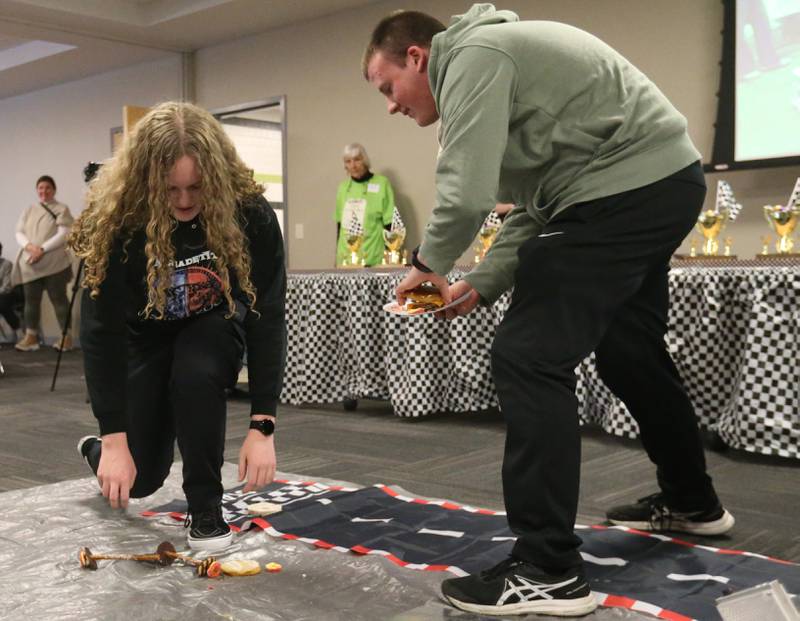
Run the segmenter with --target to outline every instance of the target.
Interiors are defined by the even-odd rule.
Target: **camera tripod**
[[[64,349],[64,346],[71,322],[72,315],[75,299],[80,288],[80,281],[84,263],[84,259],[80,259],[73,284],[72,288],[72,292],[65,320],[62,331],[56,364],[50,389],[51,392],[55,390],[56,382]]]

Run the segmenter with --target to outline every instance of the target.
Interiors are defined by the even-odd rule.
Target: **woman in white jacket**
[[[25,298],[24,313],[25,335],[14,347],[20,351],[36,351],[39,347],[39,338],[42,294],[46,290],[62,329],[67,320],[68,308],[67,285],[71,278],[71,262],[65,246],[66,237],[73,222],[69,209],[66,205],[55,200],[56,184],[52,176],[44,175],[37,180],[36,187],[38,202],[31,204],[22,214],[16,226],[16,238],[21,248],[14,266],[14,282],[23,284]],[[67,350],[72,348],[71,337],[68,332],[63,342],[59,340],[54,347]]]

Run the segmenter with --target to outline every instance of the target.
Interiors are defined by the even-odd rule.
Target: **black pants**
[[[226,421],[226,389],[235,385],[243,351],[243,331],[235,319],[225,319],[224,312],[215,311],[159,329],[156,333],[134,336],[129,346],[129,378],[127,388],[128,443],[137,469],[137,476],[130,495],[137,498],[150,495],[162,486],[172,464],[176,437],[183,462],[183,489],[191,511],[200,511],[218,506],[222,497],[221,469],[223,461]]]
[[[574,532],[579,490],[580,446],[575,367],[594,350],[600,376],[610,389],[624,402],[639,425],[644,448],[657,467],[658,483],[673,506],[685,509],[702,509],[718,501],[708,474],[693,407],[665,345],[668,298],[668,266],[671,255],[695,223],[707,189],[698,163],[656,183],[620,194],[572,206],[551,220],[540,235],[521,246],[512,303],[496,334],[492,350],[493,375],[507,427],[503,472],[504,497],[510,526],[518,537],[513,555],[557,571],[580,564],[579,539]]]
[[[13,288],[11,291],[4,293],[0,293],[0,314],[7,322],[12,329],[16,331],[20,328],[20,320],[15,311],[15,308],[19,301],[19,296]]]

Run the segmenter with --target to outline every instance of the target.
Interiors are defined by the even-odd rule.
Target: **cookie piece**
[[[224,574],[231,576],[245,576],[254,575],[260,573],[261,569],[259,562],[254,560],[229,560],[221,563],[221,569]]]
[[[267,516],[281,511],[282,509],[281,505],[268,502],[256,502],[247,506],[248,511],[251,515],[260,516]]]

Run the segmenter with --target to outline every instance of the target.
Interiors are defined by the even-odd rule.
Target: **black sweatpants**
[[[717,501],[707,470],[694,410],[664,342],[668,305],[668,266],[671,255],[691,229],[701,209],[706,190],[699,162],[661,181],[631,191],[572,206],[549,221],[542,233],[521,246],[512,302],[496,334],[492,349],[492,371],[507,429],[503,471],[504,498],[510,527],[518,537],[512,554],[547,569],[560,570],[580,565],[579,539],[574,533],[579,488],[580,446],[575,367],[594,350],[600,376],[610,389],[623,401],[639,425],[644,448],[657,467],[658,483],[672,506],[688,510],[708,507]]]
[[[221,469],[223,461],[226,423],[226,389],[235,385],[243,352],[243,332],[236,319],[225,319],[223,310],[216,310],[205,314],[132,337],[129,347],[129,377],[127,387],[128,444],[137,469],[137,475],[130,497],[145,497],[159,489],[168,475],[173,459],[174,445],[176,438],[183,461],[183,489],[191,511],[202,511],[218,505],[222,497]]]

